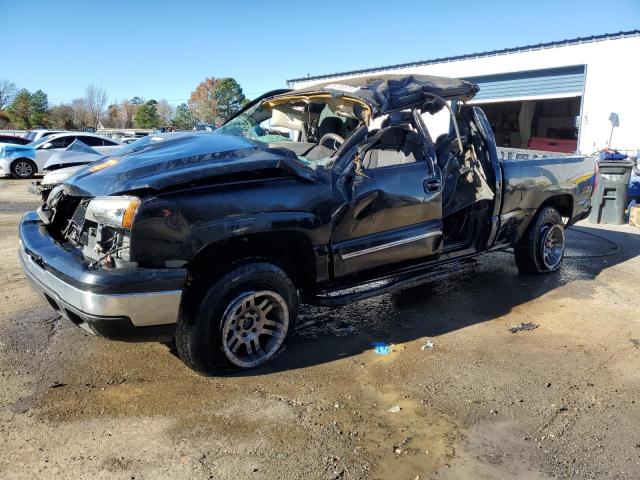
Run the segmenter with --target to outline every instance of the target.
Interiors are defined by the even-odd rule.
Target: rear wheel
[[[37,168],[36,164],[32,161],[28,159],[18,159],[11,164],[10,170],[13,177],[19,179],[28,179],[33,177],[37,172]]]
[[[179,318],[176,333],[176,345],[180,358],[192,368],[200,372],[210,374],[232,369],[246,369],[256,367],[265,363],[281,352],[294,326],[298,303],[297,292],[285,272],[275,265],[264,262],[254,262],[237,267],[213,282],[205,294],[196,311],[190,314],[185,311]]]
[[[535,217],[524,236],[516,246],[514,250],[516,263],[520,271],[526,273],[546,273],[556,271],[560,268],[563,259],[565,247],[565,231],[561,216],[554,207],[544,207]]]

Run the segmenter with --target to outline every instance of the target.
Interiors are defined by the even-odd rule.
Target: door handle
[[[442,184],[440,179],[428,179],[424,181],[424,188],[425,192],[431,193],[440,191],[442,188]]]

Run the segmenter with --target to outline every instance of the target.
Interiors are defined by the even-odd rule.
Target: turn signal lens
[[[122,220],[122,226],[125,228],[130,229],[132,225],[134,216],[141,201],[137,198],[132,198],[131,202],[130,202],[125,211]]]
[[[103,162],[95,165],[88,169],[92,172],[96,172],[105,169],[118,163],[118,159],[116,158],[109,158]]]

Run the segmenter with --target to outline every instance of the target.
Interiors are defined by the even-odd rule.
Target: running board
[[[478,262],[473,259],[464,259],[450,262],[433,267],[373,280],[358,286],[332,290],[323,291],[316,295],[305,299],[305,303],[322,306],[338,306],[366,299],[383,294],[395,293],[401,290],[448,278],[461,273],[470,271]]]

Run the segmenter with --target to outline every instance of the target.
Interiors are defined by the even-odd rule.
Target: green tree
[[[139,106],[134,116],[134,123],[137,128],[153,128],[159,126],[160,122],[155,103],[151,103],[151,101],[146,103]]]
[[[186,104],[182,103],[177,107],[175,111],[175,115],[173,119],[173,123],[177,128],[182,129],[192,129],[196,123],[196,119],[192,112]]]
[[[13,100],[7,111],[12,123],[19,129],[26,129],[30,128],[31,102],[31,95],[29,91],[25,89],[21,89],[17,94]]]
[[[30,111],[29,122],[31,126],[45,126],[48,121],[47,117],[48,107],[48,98],[46,93],[39,89],[32,94],[30,98]]]
[[[236,113],[244,104],[246,100],[241,87],[235,79],[228,77],[219,80],[215,88],[215,95],[217,107],[217,112],[216,119],[218,123],[223,123]]]

